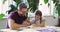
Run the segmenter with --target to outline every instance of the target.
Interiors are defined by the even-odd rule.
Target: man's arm
[[[18,29],[18,28],[26,26],[26,25],[14,23],[16,22],[12,19],[9,19],[8,22],[10,29]]]
[[[28,26],[30,26],[32,23],[27,19],[26,19],[23,24],[24,24]]]

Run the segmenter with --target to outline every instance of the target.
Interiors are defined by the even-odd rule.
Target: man
[[[25,3],[20,3],[22,4],[19,4],[18,10],[11,13],[9,17],[8,18],[8,27],[11,29],[17,29],[21,27],[24,27],[30,25],[30,23],[28,22],[26,14],[27,10],[27,5],[26,7]]]

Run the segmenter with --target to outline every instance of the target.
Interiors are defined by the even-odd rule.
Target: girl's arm
[[[45,27],[45,20],[41,20],[43,21],[41,22],[40,27]]]
[[[31,24],[36,27],[37,27],[41,26],[39,27],[45,27],[45,20],[42,20],[41,24],[39,25],[35,23]]]

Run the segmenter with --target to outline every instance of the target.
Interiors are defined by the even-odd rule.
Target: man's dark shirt
[[[9,15],[9,17],[7,18],[12,19],[16,22],[14,23],[20,24],[24,23],[22,22],[24,21],[28,18],[27,17],[22,15],[22,14],[19,15],[17,11],[13,12]],[[9,28],[8,22],[7,24],[7,28]]]

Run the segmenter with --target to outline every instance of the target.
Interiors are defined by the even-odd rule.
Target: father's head
[[[18,11],[23,13],[24,15],[27,11],[27,5],[24,3],[20,3],[18,7]]]

